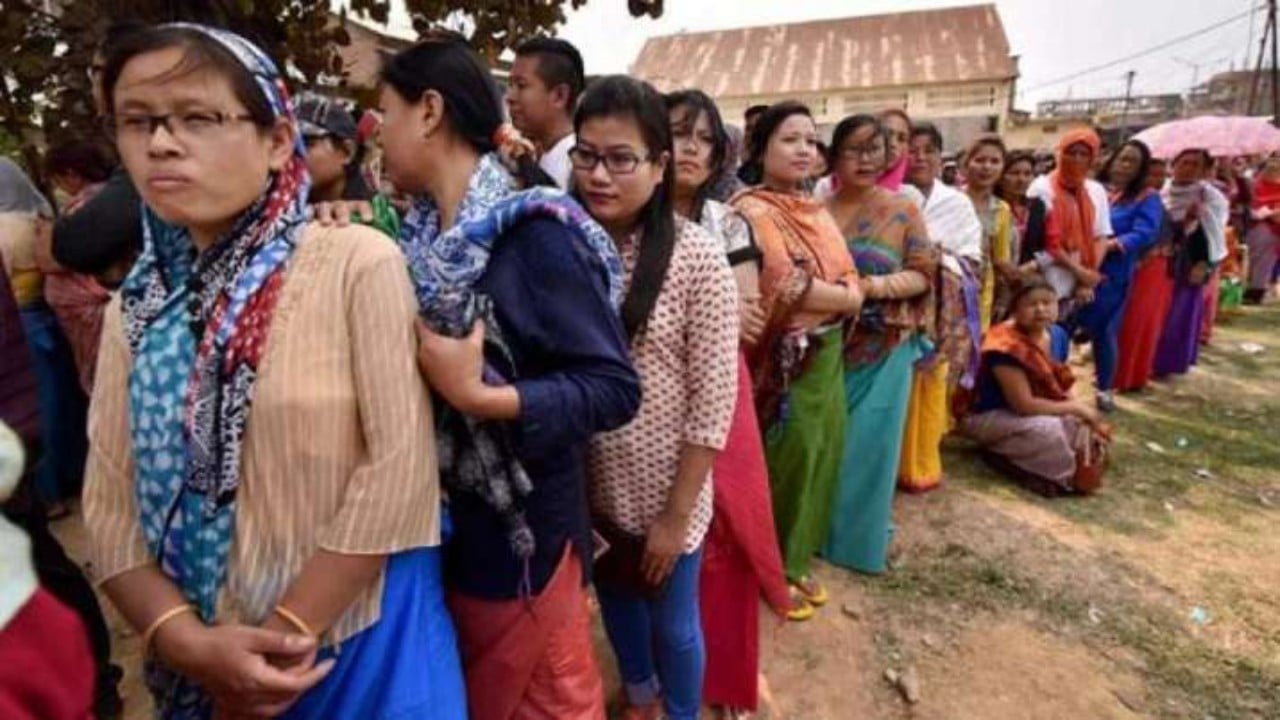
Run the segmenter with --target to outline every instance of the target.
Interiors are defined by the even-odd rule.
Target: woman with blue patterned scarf
[[[83,504],[99,582],[129,623],[140,632],[157,717],[171,718],[252,717],[466,718],[455,632],[444,605],[440,565],[440,498],[429,395],[413,362],[415,303],[401,256],[392,243],[366,228],[325,228],[307,222],[305,202],[310,181],[293,111],[278,70],[260,50],[236,35],[195,25],[166,25],[138,33],[109,58],[103,76],[112,129],[122,159],[144,202],[144,251],[106,314],[90,427],[92,445]]]
[[[556,189],[528,186],[545,179],[528,157],[513,175],[495,151],[508,144],[499,93],[481,59],[458,36],[440,33],[396,55],[383,67],[384,163],[394,185],[416,198],[401,230],[400,243],[412,275],[421,318],[420,366],[438,397],[436,434],[453,532],[445,547],[445,578],[465,668],[470,716],[475,720],[543,717],[564,720],[597,720],[604,716],[602,684],[594,658],[586,590],[593,557],[583,453],[591,435],[626,424],[639,407],[640,389],[617,310],[622,296],[622,266],[610,238],[573,199]]]

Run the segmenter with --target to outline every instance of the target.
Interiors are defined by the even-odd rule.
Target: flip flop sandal
[[[829,602],[829,595],[824,586],[811,577],[807,576],[790,585],[809,603],[815,607],[821,607]]]
[[[788,621],[795,622],[803,622],[812,619],[816,613],[816,608],[799,592],[793,586],[791,594],[792,606],[786,615]]]

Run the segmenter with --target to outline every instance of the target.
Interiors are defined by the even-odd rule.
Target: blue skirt
[[[454,627],[444,602],[440,547],[409,550],[388,557],[380,618],[376,624],[335,646],[321,650],[318,660],[336,658],[336,665],[320,685],[307,692],[283,717],[292,720],[359,718],[363,720],[467,720],[466,693]]]
[[[823,550],[824,557],[835,564],[866,573],[885,572],[891,529],[892,506],[911,391],[913,365],[923,356],[927,346],[921,338],[914,337],[905,341],[878,363],[846,370],[844,385],[848,418],[837,493],[831,511],[831,530]]]
[[[41,302],[22,309],[19,314],[32,355],[33,367],[36,376],[39,405],[41,448],[33,473],[37,493],[45,503],[55,503],[79,496],[88,450],[87,429],[87,400],[81,388],[71,349],[50,309]]]

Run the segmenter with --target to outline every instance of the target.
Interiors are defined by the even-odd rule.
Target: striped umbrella
[[[1246,155],[1265,154],[1280,150],[1280,130],[1271,125],[1270,118],[1241,116],[1203,116],[1194,118],[1163,123],[1152,127],[1138,134],[1134,138],[1147,144],[1156,158],[1173,158],[1182,151],[1192,149],[1206,150],[1215,157],[1233,157]]]

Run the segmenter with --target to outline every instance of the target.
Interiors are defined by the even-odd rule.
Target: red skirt
[[[762,597],[782,617],[789,608],[789,599],[774,521],[762,442],[751,392],[751,377],[744,361],[740,355],[738,391],[735,413],[723,452],[718,455],[713,468],[714,517],[706,538],[700,577],[700,612],[707,654],[702,702],[707,705],[755,711],[758,697],[759,647],[759,610]]]
[[[1114,387],[1117,391],[1124,392],[1142,389],[1150,379],[1158,346],[1171,303],[1174,283],[1168,272],[1168,257],[1161,254],[1153,254],[1141,263],[1135,275],[1119,336],[1119,351]]]
[[[9,720],[89,720],[93,717],[92,709],[96,671],[87,636],[79,617],[42,588],[37,591],[0,632],[0,716]]]

